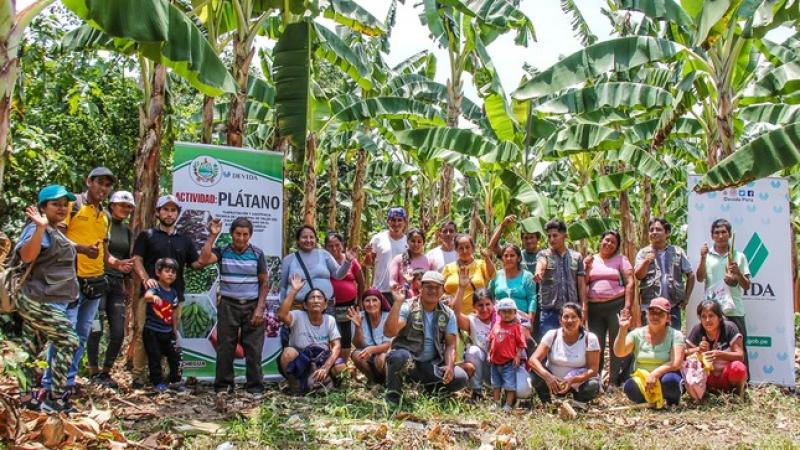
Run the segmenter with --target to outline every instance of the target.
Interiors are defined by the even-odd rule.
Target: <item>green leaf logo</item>
[[[758,233],[753,233],[753,234],[743,251],[748,261],[750,270],[753,277],[755,277],[767,258],[769,253],[766,247],[763,243]]]

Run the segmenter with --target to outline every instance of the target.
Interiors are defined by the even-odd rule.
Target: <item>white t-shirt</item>
[[[304,310],[292,310],[290,313],[292,317],[292,324],[290,328],[289,346],[293,347],[301,351],[310,345],[317,344],[326,347],[334,340],[341,338],[334,316],[324,314],[322,323],[318,326],[313,325],[309,320],[308,315]]]
[[[600,347],[598,339],[596,335],[586,330],[586,336],[583,336],[570,346],[564,342],[561,327],[547,332],[542,339],[541,343],[547,346],[550,350],[547,356],[547,361],[546,366],[553,375],[559,378],[564,378],[571,370],[581,368],[587,367],[586,356],[586,351],[599,351]]]
[[[370,241],[373,250],[376,254],[375,258],[373,280],[372,286],[383,292],[390,292],[390,265],[392,260],[395,256],[403,253],[407,248],[407,239],[404,234],[401,239],[395,240],[391,238],[388,230],[376,234]]]
[[[479,319],[476,315],[470,314],[468,318],[470,325],[470,341],[477,346],[486,352],[487,350],[487,340],[493,323],[485,323]]]
[[[384,311],[381,314],[380,319],[378,324],[373,324],[373,327],[370,331],[370,325],[365,312],[361,312],[362,319],[361,328],[365,346],[371,346],[380,345],[391,340],[384,335],[384,326],[389,313]]]
[[[448,251],[444,251],[441,246],[437,246],[428,252],[426,255],[433,268],[441,273],[445,265],[457,261],[457,253],[455,249]]]

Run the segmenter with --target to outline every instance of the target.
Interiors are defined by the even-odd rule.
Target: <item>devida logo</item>
[[[194,182],[200,186],[205,187],[209,187],[215,185],[220,180],[221,166],[219,162],[215,158],[208,156],[199,156],[193,160],[190,166],[191,177]]]
[[[764,244],[758,233],[753,233],[743,252],[748,262],[752,278],[755,279],[760,270],[769,256],[769,252],[767,248]],[[753,297],[775,297],[774,291],[769,283],[764,284],[752,281],[749,289],[745,291],[745,295]]]

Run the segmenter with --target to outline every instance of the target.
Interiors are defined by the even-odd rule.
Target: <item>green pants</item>
[[[67,380],[67,374],[79,344],[79,339],[73,326],[67,317],[65,305],[41,302],[29,298],[19,293],[17,304],[18,313],[24,320],[22,332],[22,343],[31,356],[38,354],[40,349],[36,349],[36,332],[42,334],[54,349],[54,355],[51,362],[52,382],[52,393],[53,397],[59,397],[63,394]]]

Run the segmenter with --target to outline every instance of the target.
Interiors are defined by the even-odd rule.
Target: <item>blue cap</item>
[[[394,207],[390,208],[387,215],[387,219],[398,218],[403,218],[405,219],[407,217],[405,209],[401,207]]]
[[[60,185],[49,185],[40,190],[38,194],[38,204],[40,205],[48,201],[59,199],[65,197],[72,202],[76,200],[75,195],[68,191],[64,186]]]

